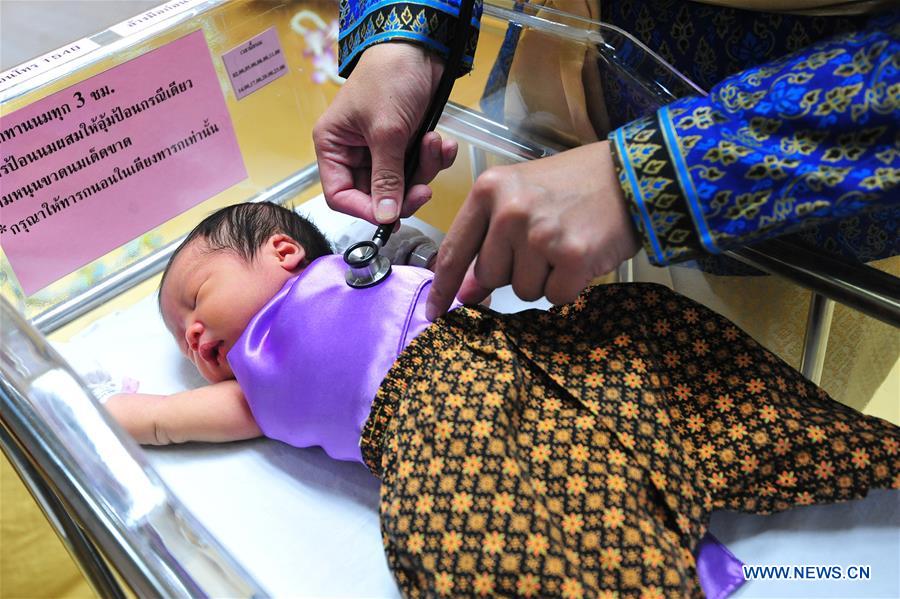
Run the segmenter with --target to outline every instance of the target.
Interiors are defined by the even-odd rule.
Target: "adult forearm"
[[[885,209],[900,202],[900,155],[895,146],[900,120],[900,48],[898,19],[877,20],[870,29],[828,40],[781,59],[732,76],[713,88],[708,97],[685,98],[611,133],[619,178],[651,261],[662,265],[737,247],[867,211]]]

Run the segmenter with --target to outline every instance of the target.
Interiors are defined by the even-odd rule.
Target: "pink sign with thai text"
[[[203,31],[197,31],[0,118],[0,243],[25,293],[30,294],[246,178],[246,171]]]
[[[222,58],[228,72],[237,99],[241,99],[268,84],[287,73],[287,67],[275,27],[271,27],[223,55]]]

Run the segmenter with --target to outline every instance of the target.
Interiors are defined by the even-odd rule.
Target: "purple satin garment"
[[[341,256],[331,255],[317,259],[283,287],[252,320],[227,357],[261,431],[268,437],[299,447],[321,446],[332,458],[362,462],[359,439],[378,387],[399,354],[411,340],[430,324],[425,315],[425,301],[434,274],[424,269],[394,265],[392,274],[382,283],[366,289],[353,289],[344,281],[346,266]]]
[[[720,542],[711,534],[707,532],[701,540],[696,551],[696,566],[701,586],[707,599],[725,599],[745,583],[742,569],[743,563],[737,558]]]

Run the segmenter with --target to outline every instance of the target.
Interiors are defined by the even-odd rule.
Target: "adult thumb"
[[[404,195],[404,153],[405,143],[393,139],[393,143],[378,144],[371,147],[372,160],[371,175],[371,195],[373,203],[373,211],[377,222],[384,224],[394,223],[399,217],[401,206]]]

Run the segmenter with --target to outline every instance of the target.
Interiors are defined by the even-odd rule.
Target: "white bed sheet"
[[[870,580],[751,580],[735,593],[734,598],[766,597],[817,598],[867,598],[900,599],[900,490],[874,490],[865,499],[841,504],[803,507],[772,515],[762,516],[720,511],[713,514],[710,529],[733,553],[747,565],[799,565],[840,566],[844,571],[849,566],[870,566]]]
[[[362,465],[331,460],[319,449],[297,449],[267,439],[221,445],[194,444],[144,450],[167,485],[240,562],[275,597],[394,597],[399,596],[383,555],[378,518],[378,482]],[[713,516],[712,530],[744,563],[764,565],[790,564],[869,565],[872,577],[869,581],[751,581],[738,591],[738,597],[900,597],[900,492],[882,491],[856,502],[841,505],[804,508],[766,517],[719,512]],[[170,393],[202,385],[203,381],[180,354],[161,322],[154,297],[148,297],[127,309],[102,318],[59,349],[82,365],[94,362],[114,376],[138,379],[141,393]],[[327,211],[319,198],[301,207],[326,231],[341,231],[353,220]],[[506,288],[495,293],[492,306],[505,312],[527,308]],[[432,234],[436,231],[420,222],[416,225]]]

